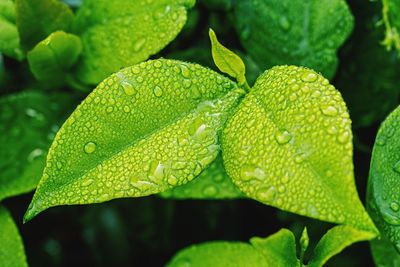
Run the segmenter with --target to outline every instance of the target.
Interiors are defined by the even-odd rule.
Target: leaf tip
[[[28,222],[38,215],[43,209],[39,209],[35,204],[34,206],[34,201],[32,201],[29,206],[23,217],[23,224],[27,223]]]

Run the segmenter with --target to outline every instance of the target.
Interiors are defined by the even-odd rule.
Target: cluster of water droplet
[[[161,194],[162,196],[167,198],[182,199],[221,199],[240,198],[244,196],[233,183],[230,177],[227,175],[223,166],[222,158],[220,154],[213,163],[206,169],[194,180],[189,183],[185,184],[181,186],[175,187]]]
[[[161,59],[147,62],[122,70],[103,81],[78,107],[58,132],[50,150],[42,180],[34,199],[42,198],[49,202],[45,206],[98,202],[118,197],[139,196],[160,192],[170,187],[182,184],[194,178],[215,159],[219,150],[218,133],[225,121],[229,110],[236,105],[244,92],[228,79],[199,65]],[[51,198],[48,192],[53,192]]]
[[[259,77],[251,92],[244,99],[235,115],[229,121],[223,135],[223,156],[228,173],[243,192],[260,201],[286,210],[324,220],[341,223],[346,220],[361,221],[367,216],[363,210],[356,191],[353,178],[351,122],[344,102],[339,92],[323,77],[308,69],[292,66],[279,66],[271,69]],[[356,212],[350,214],[345,212],[352,204]]]
[[[159,3],[156,1],[118,1],[112,5],[101,3],[91,6],[84,5],[79,10],[77,17],[78,25],[82,24],[81,28],[86,29],[81,35],[83,46],[82,63],[78,72],[81,80],[91,83],[96,83],[111,73],[116,71],[122,66],[129,66],[145,60],[150,56],[158,52],[166,45],[175,38],[185,24],[187,18],[186,9],[194,5],[193,0],[187,0],[173,5],[166,3]]]

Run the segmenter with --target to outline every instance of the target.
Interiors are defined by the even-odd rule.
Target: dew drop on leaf
[[[304,72],[302,76],[301,74],[301,79],[305,82],[314,82],[316,81],[318,77],[317,74],[310,72]]]
[[[129,96],[135,95],[136,91],[131,84],[125,81],[124,81],[120,83],[122,84],[121,85],[125,94]]]
[[[163,92],[161,88],[159,86],[155,86],[154,90],[153,91],[155,96],[158,97],[162,96]]]
[[[85,144],[84,149],[85,153],[89,154],[93,153],[96,149],[96,144],[93,142],[89,142]]]
[[[275,139],[278,143],[282,145],[287,143],[291,140],[292,136],[288,131],[284,130],[283,131],[279,131],[275,133]]]
[[[338,110],[335,107],[331,106],[324,106],[326,107],[322,107],[321,110],[322,113],[327,116],[336,116],[338,114]]]
[[[399,161],[394,164],[393,169],[395,172],[400,173],[400,161]]]

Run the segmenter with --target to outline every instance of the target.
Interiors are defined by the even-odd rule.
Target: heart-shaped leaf
[[[334,223],[347,224],[368,231],[377,231],[358,197],[353,176],[351,122],[344,102],[339,92],[324,78],[313,71],[304,68],[292,66],[279,66],[269,70],[259,77],[251,91],[242,102],[236,112],[229,120],[222,136],[222,143],[224,164],[228,174],[239,188],[250,197],[266,204],[291,212]]]
[[[96,84],[112,73],[120,69],[143,61],[159,51],[175,38],[185,24],[187,16],[186,10],[194,5],[195,0],[160,0],[147,2],[143,1],[109,0],[86,0],[77,12],[73,30],[82,37],[83,51],[82,61],[79,65],[77,71],[78,78],[85,83]]]
[[[311,68],[323,73],[327,78],[332,78],[336,71],[337,62],[336,51],[343,43],[351,33],[353,26],[353,18],[345,0],[311,0],[307,1],[275,0],[266,1],[248,0],[248,1],[235,1],[235,25],[240,35],[242,44],[255,61],[264,69],[277,65],[288,64],[300,65]]]
[[[175,187],[167,191],[161,193],[160,196],[165,198],[182,199],[226,199],[243,198],[244,196],[242,192],[234,185],[231,179],[227,174],[224,167],[221,155],[219,155],[213,163],[206,169],[194,180],[184,185]]]
[[[228,79],[199,65],[170,60],[155,60],[124,69],[103,81],[78,107],[60,129],[48,153],[46,168],[25,218],[27,221],[41,211],[52,206],[71,204],[85,204],[105,201],[116,198],[144,196],[161,192],[174,186],[181,185],[193,179],[213,162],[219,151],[218,134],[232,108],[236,106],[244,92]]]
[[[45,156],[53,138],[61,123],[65,117],[65,113],[69,111],[73,103],[72,98],[64,94],[58,94],[46,95],[40,92],[30,91],[4,97],[0,99],[0,143],[0,200],[5,198],[23,193],[28,192],[35,188],[41,176],[45,163]]]
[[[7,210],[2,206],[0,206],[0,266],[5,267],[26,267],[28,266],[25,255],[23,243],[17,228],[11,216]]]
[[[51,34],[45,39],[39,43],[30,51],[29,51],[27,56],[31,71],[38,80],[46,81],[47,80],[62,80],[65,73],[77,60],[82,50],[82,45],[79,37],[62,31],[58,31]]]
[[[399,107],[390,114],[382,124],[378,132],[372,154],[369,177],[367,195],[367,206],[375,223],[382,234],[382,238],[391,242],[397,249],[400,252],[400,186],[400,109]]]
[[[53,32],[58,30],[69,31],[72,22],[73,16],[72,10],[64,3],[58,0],[15,0],[16,14],[16,21],[21,40],[21,44],[26,50],[30,50],[32,48],[39,42],[47,37]]]

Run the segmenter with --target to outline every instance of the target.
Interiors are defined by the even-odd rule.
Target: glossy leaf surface
[[[16,20],[21,40],[21,45],[27,50],[29,50],[56,30],[69,31],[73,18],[73,14],[70,8],[64,3],[58,0],[15,0],[16,10]]]
[[[49,151],[46,167],[39,185],[25,218],[28,220],[41,211],[52,206],[68,204],[85,204],[105,201],[116,198],[146,196],[164,191],[174,186],[181,185],[193,179],[213,162],[219,151],[218,133],[224,124],[231,108],[236,107],[244,92],[232,82],[219,74],[198,65],[163,59],[139,64],[122,70],[103,81],[78,107],[60,129]]]
[[[42,80],[44,81],[54,79],[62,79],[65,73],[77,60],[82,50],[82,45],[79,37],[62,31],[58,31],[51,34],[45,39],[39,43],[30,51],[29,51],[27,56],[31,71],[38,80]]]
[[[134,1],[116,0],[112,1],[102,0],[86,0],[78,10],[74,26],[75,32],[82,37],[83,53],[82,61],[78,67],[77,72],[78,78],[83,82],[90,84],[96,84],[112,73],[120,69],[143,61],[160,50],[176,37],[186,22],[187,17],[186,10],[194,5],[195,0],[168,0]]]
[[[222,143],[224,164],[228,174],[239,188],[248,196],[261,202],[288,211],[326,221],[343,224],[349,224],[368,231],[377,231],[358,197],[353,177],[351,121],[344,102],[339,92],[323,77],[308,69],[292,66],[279,66],[269,70],[259,77],[251,91],[242,102],[234,115],[229,119],[222,138]]]
[[[240,57],[227,48],[222,45],[218,40],[214,31],[211,28],[209,31],[209,36],[211,41],[212,49],[212,56],[215,63],[219,70],[229,75],[237,80],[240,85],[244,84],[246,80],[245,77],[245,66],[243,62]]]
[[[367,205],[373,219],[381,233],[383,239],[390,241],[400,252],[400,193],[400,112],[400,108],[396,108],[388,117],[381,126],[378,132],[373,150],[370,168],[367,195]]]
[[[283,64],[291,64],[309,67],[323,73],[327,78],[332,78],[336,71],[337,62],[336,51],[351,33],[353,25],[353,18],[345,0],[312,0],[302,1],[280,0],[266,1],[254,0],[236,1],[235,8],[235,21],[237,30],[240,34],[242,44],[255,61],[264,69]]]
[[[213,163],[206,169],[194,180],[184,185],[175,187],[162,193],[161,196],[166,198],[181,199],[227,199],[244,198],[243,194],[234,184],[231,179],[227,174],[224,167],[221,155],[219,155]]]
[[[25,255],[23,243],[17,228],[9,212],[2,206],[0,206],[0,266],[5,267],[26,267],[28,266]]]

